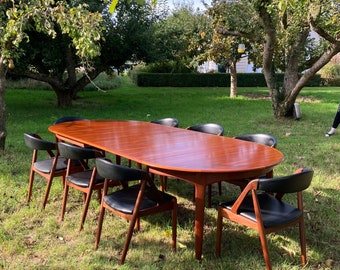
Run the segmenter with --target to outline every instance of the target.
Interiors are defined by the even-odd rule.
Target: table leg
[[[195,255],[196,259],[200,260],[202,255],[203,239],[204,231],[203,233],[204,223],[204,219],[205,197],[205,191],[206,187],[203,185],[197,185],[196,183],[195,188],[195,223],[194,227],[195,233]]]

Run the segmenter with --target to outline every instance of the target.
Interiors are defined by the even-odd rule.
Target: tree
[[[53,38],[57,37],[57,30],[64,36],[68,37],[71,42],[71,46],[75,48],[76,55],[86,63],[100,52],[99,47],[100,34],[102,29],[101,23],[102,19],[101,14],[89,12],[81,5],[70,7],[66,2],[59,2],[55,5],[53,0],[33,0],[29,2],[18,0],[1,0],[0,13],[0,49],[0,141],[0,149],[4,150],[6,137],[6,108],[5,104],[6,74],[9,68],[13,68],[13,59],[20,56],[19,46],[23,41],[29,42],[29,34],[25,31],[30,31],[33,29],[39,33],[43,33]]]
[[[257,11],[262,21],[265,35],[265,40],[263,58],[263,70],[272,101],[272,103],[275,117],[285,117],[292,116],[295,100],[302,89],[307,82],[340,51],[340,23],[339,16],[340,8],[339,4],[334,1],[290,1],[291,4],[281,8],[281,12],[273,13],[273,9],[277,7],[281,2],[261,0],[257,2]],[[276,82],[273,61],[276,46],[282,48],[285,61],[284,80],[280,88]],[[321,47],[315,46],[316,53],[310,53],[306,50],[311,48],[307,46],[311,31],[314,31],[326,45]],[[320,48],[325,48],[321,51],[320,52]],[[305,71],[302,75],[301,71]],[[282,36],[281,40],[279,34]]]
[[[294,104],[299,93],[309,80],[340,51],[340,22],[339,18],[340,6],[338,1],[314,0],[295,0],[291,1],[277,0],[245,0],[231,2],[249,3],[249,10],[245,16],[242,11],[232,13],[228,12],[229,16],[242,16],[248,18],[253,30],[249,31],[249,24],[242,25],[246,31],[229,26],[219,27],[219,32],[226,36],[241,36],[249,41],[252,45],[252,52],[251,60],[258,66],[262,64],[264,74],[271,98],[273,110],[275,117],[292,117]],[[276,72],[284,72],[284,78],[281,83],[277,79]],[[319,35],[319,41],[311,36],[312,31]],[[216,1],[217,4],[225,1]]]
[[[103,37],[100,43],[99,55],[90,62],[84,63],[83,59],[76,55],[76,48],[72,45],[72,41],[69,37],[64,35],[58,26],[54,26],[56,34],[53,39],[45,33],[38,32],[34,29],[25,32],[30,39],[31,43],[21,43],[19,50],[23,53],[24,57],[18,57],[16,64],[16,68],[10,72],[12,75],[23,76],[48,83],[56,93],[57,97],[57,103],[59,107],[66,107],[72,105],[72,100],[77,98],[77,93],[96,78],[102,71],[112,72],[113,67],[118,69],[122,68],[127,60],[137,61],[138,60],[143,60],[147,57],[149,49],[152,43],[150,30],[153,22],[163,14],[158,14],[147,5],[140,5],[121,0],[116,8],[113,17],[106,9],[106,4],[99,0],[87,1],[86,8],[88,12],[101,12],[103,19],[100,25],[105,31],[100,32]],[[88,31],[84,26],[80,25],[79,28]]]
[[[154,45],[152,50],[153,54],[152,62],[164,63],[173,62],[179,69],[183,69],[183,65],[188,70],[195,66],[192,64],[194,63],[193,59],[198,55],[200,50],[205,46],[205,40],[201,33],[205,32],[209,32],[208,29],[209,25],[208,18],[204,14],[197,12],[197,13],[189,6],[183,5],[176,9],[171,15],[164,19],[159,21],[155,26],[153,38]]]
[[[233,2],[223,1],[212,1],[212,6],[207,10],[207,14],[211,19],[212,36],[208,46],[200,56],[206,59],[215,61],[230,71],[230,97],[237,97],[237,71],[236,66],[238,61],[241,59],[242,55],[238,50],[238,45],[246,43],[248,58],[252,58],[252,49],[251,44],[249,41],[249,37],[255,35],[256,25],[252,25],[252,18],[254,15],[248,1]],[[227,33],[225,29],[230,29]],[[238,15],[242,13],[242,17]]]

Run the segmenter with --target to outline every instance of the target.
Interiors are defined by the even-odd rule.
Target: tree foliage
[[[77,93],[82,89],[102,72],[105,71],[111,72],[113,67],[118,69],[123,68],[124,64],[127,60],[137,61],[137,59],[144,59],[148,53],[151,42],[150,37],[150,31],[152,23],[159,16],[147,5],[143,6],[125,1],[120,1],[113,15],[108,12],[106,4],[100,0],[87,1],[86,7],[82,4],[86,12],[99,14],[102,16],[102,20],[91,23],[94,27],[96,22],[101,28],[94,33],[103,37],[100,41],[99,46],[96,48],[97,56],[86,61],[76,53],[80,44],[76,44],[70,39],[68,35],[64,35],[60,25],[54,26],[55,35],[53,38],[45,33],[38,32],[33,26],[31,30],[24,32],[30,37],[31,43],[21,43],[19,50],[24,53],[25,57],[19,57],[16,64],[17,68],[10,73],[27,77],[46,82],[51,86],[56,93],[58,106],[66,107],[72,105],[72,99],[77,98]],[[75,24],[76,28],[83,33],[84,33],[78,41],[87,43],[89,36],[88,32],[92,31],[90,23],[87,27],[80,19],[80,25]],[[78,5],[85,1],[79,0],[69,2],[73,5]],[[93,48],[88,47],[86,51],[91,52]]]
[[[163,63],[167,61],[171,61],[175,63],[179,66],[186,66],[188,69],[193,67],[194,59],[205,46],[206,40],[203,33],[208,32],[209,22],[207,17],[201,13],[197,13],[189,7],[184,5],[172,12],[172,14],[160,21],[155,26],[154,37],[153,55],[152,62],[159,62]]]
[[[0,148],[4,150],[6,135],[6,110],[5,103],[6,75],[8,68],[14,68],[13,60],[17,59],[24,56],[20,46],[23,42],[31,42],[29,33],[33,31],[45,35],[55,40],[58,34],[67,37],[77,56],[85,61],[100,54],[100,46],[99,41],[101,38],[102,24],[101,26],[102,16],[98,13],[93,13],[84,8],[84,5],[71,6],[63,0],[56,3],[52,0],[33,0],[29,2],[18,0],[2,0],[0,8],[0,34],[2,38],[0,40],[0,104],[1,108],[0,115]]]

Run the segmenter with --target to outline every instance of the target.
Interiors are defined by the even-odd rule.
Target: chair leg
[[[42,206],[43,208],[44,210],[48,199],[51,187],[53,179],[50,175],[50,178],[48,179],[45,193]]]
[[[164,190],[167,191],[168,190],[167,187],[168,177],[166,176],[163,177],[164,185]]]
[[[162,193],[163,192],[167,191],[167,177],[165,176],[159,176],[160,180],[160,185]]]
[[[222,182],[220,182],[222,181],[218,182],[218,189],[219,195],[222,195]]]
[[[61,179],[62,185],[64,189],[65,186],[65,176],[62,176]]]
[[[128,231],[126,239],[122,253],[120,260],[120,265],[123,265],[125,261],[126,256],[128,251],[130,242],[132,237],[135,226],[135,224],[138,219],[137,217],[133,217],[131,221],[130,222]]]
[[[212,184],[209,184],[208,187],[208,207],[211,208],[211,204],[212,192]]]
[[[69,186],[68,187],[67,183],[65,183],[64,193],[63,197],[62,208],[61,216],[60,220],[62,221],[64,220],[64,216],[65,212],[67,199]]]
[[[301,255],[302,264],[303,266],[307,263],[306,246],[306,241],[305,232],[303,216],[302,216],[299,223],[299,233],[300,237]]]
[[[98,221],[97,234],[95,242],[95,249],[97,249],[99,244],[101,235],[103,220],[105,212],[105,208],[102,206],[101,205],[100,211],[99,218],[98,216]]]
[[[83,228],[84,223],[86,219],[87,214],[90,201],[91,200],[92,190],[90,190],[86,197],[86,201],[85,202],[83,211],[82,216],[81,223],[79,229],[80,232]]]
[[[34,171],[31,169],[28,188],[27,202],[29,203],[31,199],[32,190],[34,179]]]
[[[101,203],[102,195],[101,189],[98,189],[97,192],[98,196],[98,200],[99,204]]]
[[[177,201],[175,198],[173,201],[172,219],[172,250],[176,251],[177,241],[177,218],[178,214],[177,205]]]
[[[266,237],[266,236],[263,229],[259,228],[259,235],[262,248],[263,255],[266,266],[266,270],[270,270],[272,269],[270,259]]]
[[[215,253],[217,257],[219,257],[221,252],[221,246],[222,228],[222,222],[223,220],[222,211],[221,207],[218,207],[217,227],[216,228],[216,242]]]
[[[137,218],[135,222],[135,229],[137,232],[140,231],[140,218]]]

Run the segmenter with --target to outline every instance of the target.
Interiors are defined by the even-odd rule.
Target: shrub
[[[226,73],[156,73],[151,73],[134,71],[130,73],[131,78],[133,82],[139,86],[149,86],[160,87],[164,86],[177,87],[230,87],[230,74]],[[266,87],[266,84],[263,73],[237,73],[238,85],[240,87]],[[321,86],[321,80],[319,75],[317,75],[309,82],[307,86]],[[283,81],[283,74],[277,74],[277,80],[278,84]]]
[[[321,76],[325,85],[331,85],[335,86],[340,85],[339,83],[340,79],[340,65],[332,63],[329,63],[323,67],[320,71]]]

